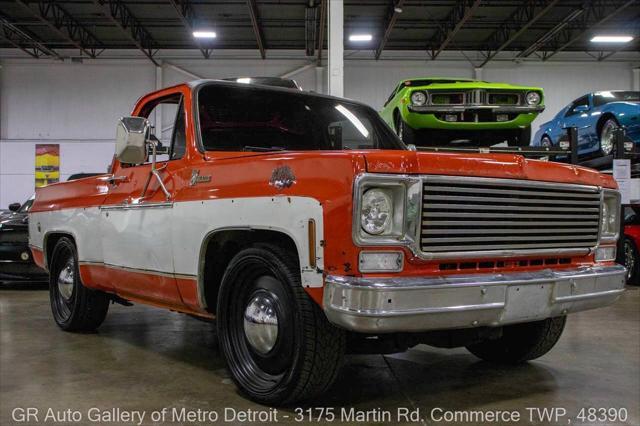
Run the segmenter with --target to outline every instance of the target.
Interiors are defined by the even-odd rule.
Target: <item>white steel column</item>
[[[316,85],[316,90],[315,88],[316,93],[324,93],[323,80],[323,67],[317,66],[315,69],[316,73],[315,77]]]
[[[483,72],[483,68],[474,68],[474,79],[479,80],[483,80],[483,76],[482,78]]]
[[[344,65],[343,61],[344,41],[343,31],[344,23],[344,0],[328,0],[328,14],[329,16],[328,25],[328,94],[341,97],[344,96]]]
[[[155,134],[158,139],[162,141],[163,137],[162,132],[163,132],[162,121],[162,107],[160,103],[155,109]],[[162,64],[160,61],[160,65],[155,67],[155,90],[160,90],[163,86],[163,71]]]
[[[640,89],[640,67],[637,67],[632,69],[632,74],[633,72],[632,79],[632,87],[634,91],[639,91]]]

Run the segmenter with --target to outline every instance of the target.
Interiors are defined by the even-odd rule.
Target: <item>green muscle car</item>
[[[529,87],[467,79],[434,77],[404,80],[399,83],[388,98],[381,113],[383,118],[397,133],[405,143],[420,146],[442,146],[451,143],[471,143],[475,145],[488,146],[507,141],[510,146],[529,146],[531,131],[531,123],[544,108],[543,89],[536,87]]]

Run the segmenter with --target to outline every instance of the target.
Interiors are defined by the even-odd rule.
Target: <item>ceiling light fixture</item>
[[[193,37],[196,38],[212,39],[217,37],[217,36],[216,32],[210,31],[206,30],[208,31],[194,31],[193,33]]]
[[[349,36],[349,41],[356,42],[362,42],[371,41],[372,39],[372,35],[370,34],[353,34]]]
[[[621,35],[623,36],[613,35],[600,35],[594,36],[591,40],[591,42],[598,43],[627,43],[633,40],[633,36],[629,36]]]

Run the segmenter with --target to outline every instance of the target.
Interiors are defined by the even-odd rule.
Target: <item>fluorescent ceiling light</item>
[[[197,38],[201,38],[210,39],[216,38],[216,32],[210,31],[194,31],[193,33],[193,37]]]
[[[238,78],[237,77],[236,82],[246,84],[250,84],[251,82],[251,78]]]
[[[370,34],[353,34],[349,36],[349,41],[362,42],[367,41],[371,41],[372,39],[372,35]]]
[[[591,40],[591,42],[600,43],[625,43],[629,42],[633,40],[633,36],[623,36],[605,35],[601,35],[599,36],[594,36]]]

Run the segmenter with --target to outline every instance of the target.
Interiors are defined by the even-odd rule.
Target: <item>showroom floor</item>
[[[42,288],[0,287],[0,425],[12,424],[11,413],[15,407],[37,407],[43,412],[50,408],[59,412],[69,409],[85,412],[90,408],[155,411],[165,407],[222,411],[226,408],[268,410],[243,398],[228,378],[211,325],[183,315],[142,306],[126,307],[114,305],[98,334],[80,335],[61,332],[55,325],[50,314],[47,291]],[[419,407],[426,414],[436,406],[448,410],[520,410],[525,417],[524,407],[563,407],[574,417],[582,407],[627,408],[627,424],[640,425],[640,364],[637,358],[640,348],[640,290],[631,287],[615,306],[571,315],[563,337],[551,353],[530,364],[511,368],[497,367],[478,360],[463,349],[447,350],[421,346],[404,354],[383,357],[378,355],[349,357],[338,381],[325,400],[317,401],[314,406],[354,407],[363,410]],[[279,410],[279,421],[293,420],[294,409]]]

